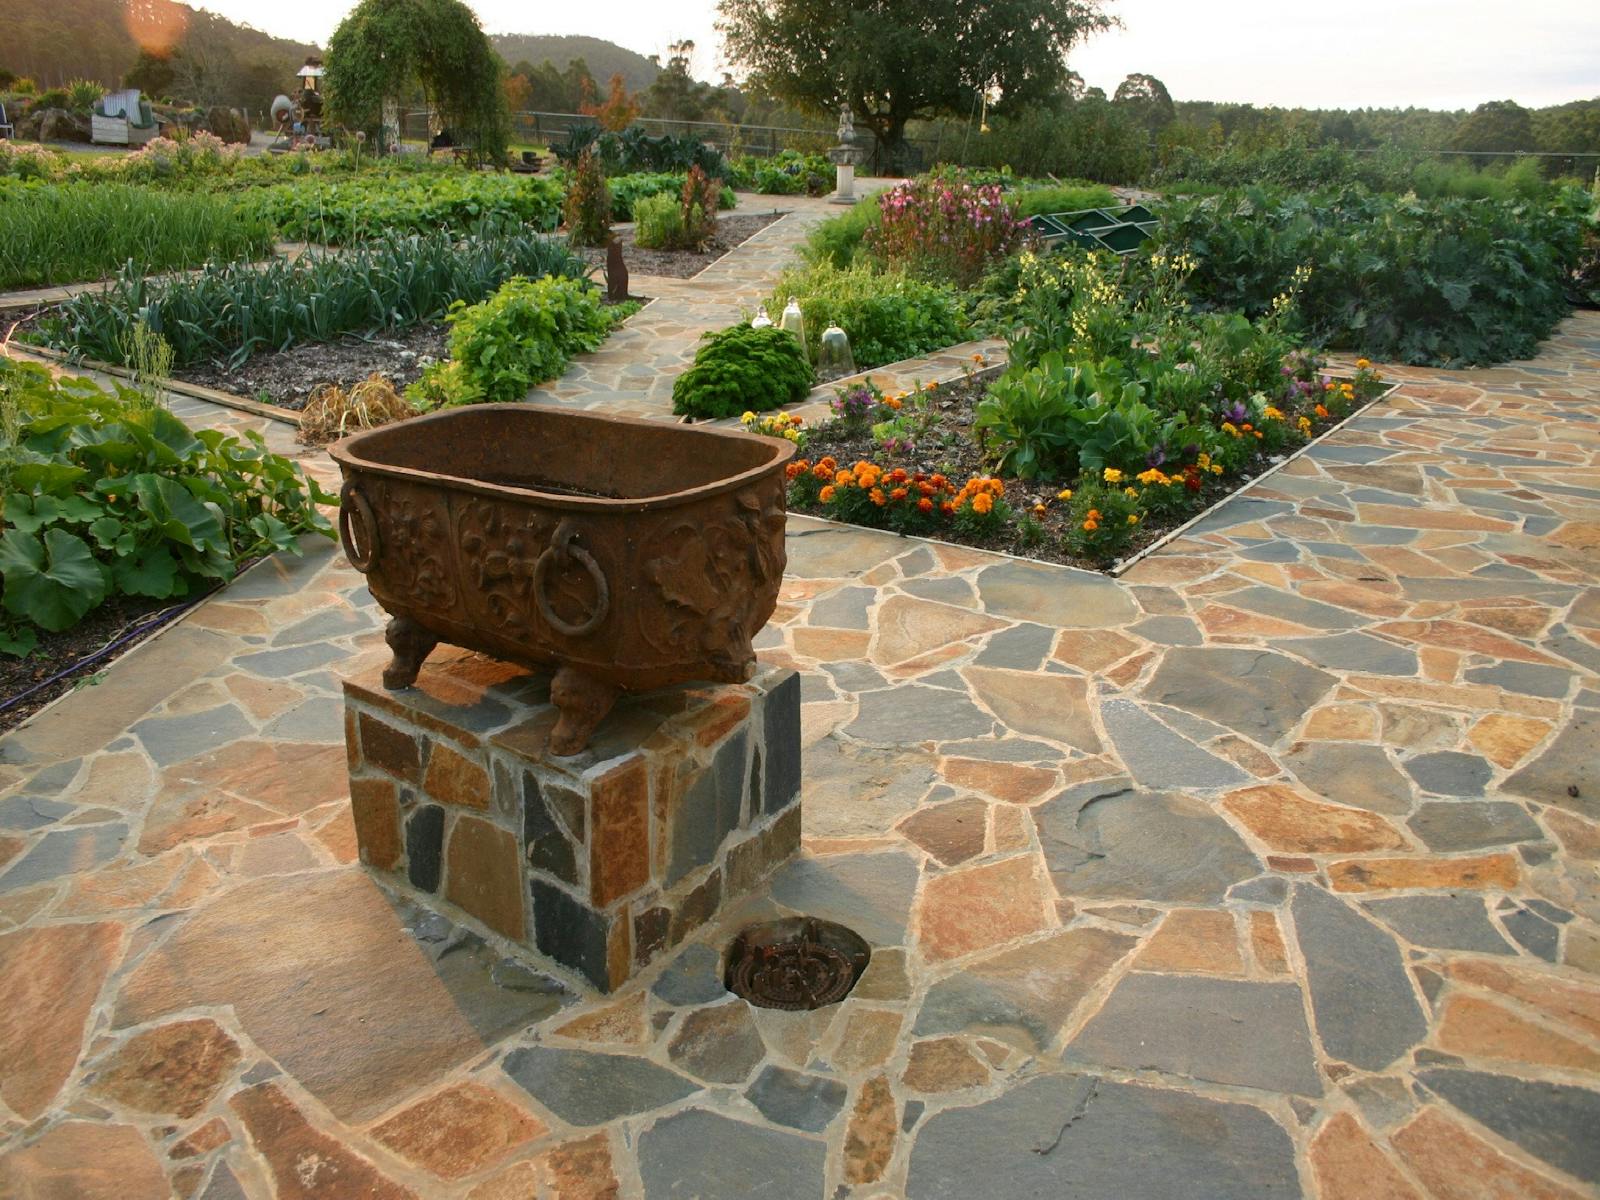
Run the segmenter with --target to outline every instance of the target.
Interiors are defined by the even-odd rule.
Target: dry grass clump
[[[336,384],[325,384],[314,391],[301,412],[299,440],[306,445],[318,445],[337,440],[350,434],[414,416],[417,412],[395,389],[392,383],[381,373],[375,372],[347,390]]]

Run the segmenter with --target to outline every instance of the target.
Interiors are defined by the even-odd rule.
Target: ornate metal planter
[[[385,636],[394,654],[383,684],[397,690],[413,683],[425,657],[442,640],[533,668],[556,668],[551,697],[562,712],[549,744],[556,754],[577,754],[623,690],[640,690],[693,681],[743,682],[755,671],[752,638],[773,613],[785,560],[785,466],[795,449],[788,441],[645,420],[501,403],[456,409],[355,435],[330,448],[343,473],[339,530],[346,553],[392,619]]]

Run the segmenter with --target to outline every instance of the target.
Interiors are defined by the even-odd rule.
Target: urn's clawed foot
[[[550,747],[552,753],[562,756],[577,754],[586,747],[595,729],[611,710],[621,690],[572,667],[561,667],[551,681],[551,699],[560,711],[560,716],[551,734]]]
[[[414,683],[427,656],[438,644],[438,639],[416,622],[406,617],[394,617],[387,626],[385,639],[393,654],[391,662],[383,671],[382,682],[387,690],[400,690],[409,687]]]

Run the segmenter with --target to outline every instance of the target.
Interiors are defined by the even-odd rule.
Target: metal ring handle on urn
[[[341,492],[338,521],[341,544],[352,567],[364,575],[378,556],[380,545],[378,526],[369,502],[355,486],[353,482],[347,482]],[[352,536],[352,516],[359,522],[359,538]],[[358,553],[357,542],[366,549],[364,553]]]
[[[609,610],[610,591],[608,581],[594,557],[583,547],[573,544],[577,532],[569,521],[563,521],[552,536],[551,543],[540,555],[535,565],[532,582],[533,597],[542,618],[557,632],[568,637],[582,637],[594,632],[604,622]],[[587,618],[578,623],[568,622],[555,613],[546,591],[546,579],[552,565],[564,566],[574,560],[588,572],[596,590],[595,607]]]

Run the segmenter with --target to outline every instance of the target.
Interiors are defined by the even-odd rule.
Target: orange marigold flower
[[[1097,523],[1092,519],[1087,519],[1082,523],[1082,528],[1088,532],[1092,532],[1098,528]]]
[[[950,515],[954,513],[956,507],[954,503],[949,501],[943,501],[940,506],[941,512],[945,515]]]
[[[1325,419],[1329,416],[1329,412],[1325,406],[1321,404],[1315,406],[1314,411],[1317,417]]]
[[[878,488],[873,488],[869,494],[873,504],[880,507],[884,506],[886,502],[886,498],[882,490]]]
[[[884,400],[885,405],[894,410],[900,410],[903,406],[903,401],[897,397],[889,397]]]
[[[890,494],[891,498],[897,501],[904,500],[908,494],[908,490],[904,487],[895,487]]]
[[[903,483],[907,481],[908,475],[906,471],[902,468],[896,468],[890,473],[889,478],[895,483]]]
[[[836,495],[836,489],[833,485],[829,485],[822,488],[819,494],[820,501],[825,504],[833,501]]]
[[[851,486],[855,481],[854,477],[849,470],[839,470],[834,477],[834,483],[839,486]]]
[[[1091,508],[1086,515],[1089,520],[1099,521],[1101,514],[1097,508]]]
[[[792,480],[796,478],[807,470],[807,464],[803,461],[791,462],[786,468],[786,478]]]
[[[932,511],[933,507],[933,501],[929,498],[925,496],[918,501],[917,506],[919,510],[924,513],[928,513]]]
[[[972,499],[972,506],[974,511],[980,514],[987,514],[992,510],[993,504],[992,498],[988,494],[981,493]]]

